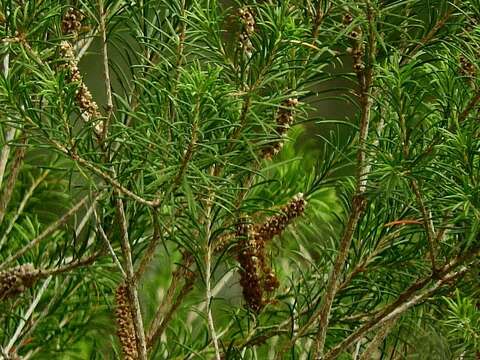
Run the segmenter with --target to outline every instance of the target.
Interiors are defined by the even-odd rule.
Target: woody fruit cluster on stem
[[[269,265],[266,252],[266,246],[276,235],[280,235],[293,220],[304,213],[306,202],[301,193],[295,196],[291,201],[280,209],[279,213],[269,217],[262,223],[253,225],[245,218],[240,221],[237,225],[237,236],[239,239],[237,259],[241,267],[240,276],[240,281],[243,291],[243,295],[247,306],[254,312],[259,312],[269,301],[264,297],[264,292],[270,293],[276,290],[279,286],[279,282],[274,272]]]

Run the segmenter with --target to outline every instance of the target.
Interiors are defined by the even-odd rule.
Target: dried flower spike
[[[274,156],[279,153],[283,146],[284,141],[283,138],[286,134],[289,128],[293,124],[294,120],[293,113],[294,109],[298,104],[298,98],[290,98],[282,102],[281,107],[278,112],[276,120],[277,125],[276,127],[276,131],[280,137],[280,139],[274,143],[269,145],[262,150],[262,157],[269,160]]]
[[[84,83],[78,67],[78,63],[76,59],[72,45],[66,41],[62,41],[60,48],[60,54],[64,59],[65,63],[60,66],[69,73],[68,81],[72,83],[77,81],[79,84],[77,89],[75,98],[78,105],[81,110],[84,120],[88,122],[99,118],[101,115],[98,109],[98,106],[94,100],[88,88]],[[96,134],[99,135],[103,133],[103,126],[104,124],[102,120],[97,120],[94,124],[94,129]]]
[[[238,12],[241,21],[243,29],[239,36],[240,46],[243,50],[246,56],[249,58],[251,57],[254,49],[250,37],[254,34],[255,30],[255,20],[251,11],[249,8],[241,8]]]
[[[261,265],[263,254],[262,248],[259,248],[253,233],[253,226],[244,219],[237,224],[237,235],[240,239],[239,246],[239,253],[237,259],[241,267],[240,276],[240,284],[242,287],[243,296],[248,307],[255,312],[259,312],[264,305],[263,294],[263,290],[261,282]]]
[[[27,289],[33,286],[38,279],[40,274],[33,266],[32,264],[23,264],[13,268],[5,270],[0,273],[0,301],[18,296]]]
[[[306,203],[302,193],[299,193],[286,205],[282,207],[280,213],[269,217],[264,223],[255,226],[256,240],[265,243],[269,241],[275,236],[281,234],[290,223],[297,217],[304,213]]]
[[[470,79],[474,78],[476,74],[475,65],[465,58],[466,57],[461,56],[459,61],[460,63],[460,74]]]
[[[362,38],[362,33],[361,28],[358,27],[350,32],[350,38],[352,43],[352,47],[347,49],[347,53],[351,55],[353,59],[353,68],[356,73],[360,73],[365,69],[365,65],[363,61],[364,53],[364,46]]]
[[[125,285],[120,285],[116,291],[116,309],[115,309],[117,324],[117,334],[121,345],[125,360],[134,360],[138,359],[135,334],[131,309],[129,305],[127,289]]]
[[[293,220],[304,212],[306,203],[303,197],[303,194],[299,193],[286,205],[282,207],[280,214],[269,217],[264,223],[253,226],[245,218],[238,223],[236,234],[240,239],[238,247],[238,254],[237,259],[241,267],[240,276],[240,283],[242,287],[243,295],[247,305],[253,312],[259,312],[268,302],[264,296],[264,292],[273,292],[280,286],[279,282],[275,274],[267,264],[265,248],[267,244],[275,235],[279,235]]]

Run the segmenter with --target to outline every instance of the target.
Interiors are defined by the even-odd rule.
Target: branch
[[[464,110],[460,113],[458,120],[459,124],[466,120],[466,119],[470,113],[476,106],[479,103],[480,99],[480,91],[479,89],[468,103]]]
[[[206,298],[205,300],[207,305],[206,308],[206,313],[210,335],[215,349],[215,354],[216,360],[221,360],[219,344],[218,339],[216,332],[213,318],[211,308],[213,297],[211,287],[211,277],[212,253],[213,251],[211,241],[211,220],[212,200],[210,195],[209,197],[206,210],[206,222],[205,226],[206,232],[206,248],[205,261],[206,267],[205,272]]]
[[[443,27],[452,15],[454,8],[450,8],[442,18],[438,20],[434,26],[420,41],[411,51],[404,56],[400,63],[402,65],[407,64],[410,59],[423,47],[430,42],[433,38]]]
[[[385,310],[358,329],[339,344],[334,347],[325,355],[324,360],[332,360],[337,358],[341,353],[364,335],[364,334],[381,326],[386,322],[391,320],[400,315],[412,307],[416,305],[432,295],[442,286],[446,283],[453,281],[467,272],[468,268],[467,266],[462,266],[459,270],[444,273],[435,284],[428,289],[412,297],[415,291],[416,293],[415,285],[400,295],[394,303],[385,307]],[[425,285],[431,280],[431,276],[417,283],[421,283]]]
[[[49,172],[50,171],[46,170],[35,180],[25,194],[19,206],[18,207],[14,216],[10,221],[8,226],[0,240],[0,249],[2,248],[7,238],[14,226],[19,217],[22,213],[28,201],[31,197],[36,188],[40,185],[43,180],[48,176]]]
[[[25,155],[26,149],[25,145],[26,139],[24,136],[20,141],[20,147],[16,148],[15,154],[6,186],[0,196],[0,224],[2,223],[15,186]]]
[[[370,360],[373,353],[378,350],[379,345],[385,339],[396,323],[399,317],[400,316],[395,316],[397,317],[392,318],[384,323],[380,328],[378,332],[367,347],[363,352],[358,360]]]
[[[100,30],[102,37],[103,42],[102,47],[103,63],[104,71],[105,87],[107,102],[107,115],[106,120],[103,124],[103,129],[101,136],[103,141],[105,140],[108,134],[108,130],[111,116],[113,111],[113,102],[111,84],[109,68],[108,50],[107,37],[107,33],[105,21],[107,16],[106,9],[104,9],[103,0],[99,0],[100,24]]]
[[[417,181],[414,179],[411,180],[411,185],[414,191],[418,205],[422,214],[424,227],[426,231],[427,235],[427,239],[429,244],[429,257],[431,262],[432,272],[436,273],[436,265],[435,256],[436,258],[435,249],[435,242],[436,236],[434,227],[431,219],[424,203]]]
[[[15,128],[7,128],[5,136],[5,143],[2,149],[2,151],[0,155],[0,188],[2,188],[2,185],[6,167],[8,160],[8,159],[10,152],[10,147],[9,142],[13,140],[14,136],[15,136],[16,130]]]
[[[323,21],[333,7],[332,3],[330,3],[325,14],[321,9],[322,1],[318,1],[318,3],[314,21],[312,31],[312,37],[313,39],[312,44],[314,44],[318,38],[320,26]]]
[[[347,225],[340,243],[338,252],[333,268],[330,273],[327,284],[323,302],[317,314],[319,319],[318,330],[314,345],[313,357],[321,357],[323,353],[332,305],[338,289],[338,282],[346,261],[353,237],[354,232],[364,211],[365,205],[364,195],[366,188],[369,165],[367,161],[366,147],[372,102],[371,95],[371,86],[373,78],[373,64],[375,60],[376,42],[373,14],[369,1],[366,1],[368,26],[369,29],[368,52],[369,63],[365,69],[361,67],[357,68],[357,76],[360,88],[360,98],[361,112],[359,136],[359,143],[357,153],[357,157],[356,190],[352,201],[352,210],[349,217]],[[308,322],[294,339],[307,330],[310,325]],[[294,345],[293,338],[291,345]]]
[[[103,251],[99,251],[91,255],[74,261],[68,264],[57,267],[56,268],[39,270],[39,277],[47,277],[57,275],[63,273],[68,272],[77,268],[87,266],[92,264],[102,255]]]
[[[172,316],[183,301],[186,295],[193,289],[193,285],[196,278],[197,277],[195,273],[189,271],[188,268],[191,264],[193,259],[191,256],[187,255],[179,269],[176,270],[173,274],[172,280],[166,294],[156,312],[147,337],[147,344],[148,348],[152,347],[156,340],[160,338]],[[179,284],[182,278],[185,278],[185,282],[176,299],[174,301],[174,296],[177,290]]]
[[[106,182],[111,185],[120,193],[124,195],[133,199],[141,204],[151,207],[156,207],[160,204],[159,200],[150,201],[143,198],[129,190],[122,185],[120,183],[105,172],[95,166],[88,161],[84,159],[74,152],[69,150],[64,146],[52,139],[49,141],[60,151],[66,155],[79,164],[88,169],[100,177]]]
[[[86,202],[89,197],[88,195],[83,198],[59,219],[46,228],[43,232],[13,255],[10,256],[0,264],[0,270],[5,268],[8,264],[17,259],[34,247],[41,241],[67,222],[71,216],[77,212]]]
[[[95,208],[94,209],[94,214],[97,225],[97,229],[105,243],[108,248],[114,262],[116,264],[120,271],[124,279],[126,279],[126,274],[118,258],[116,255],[114,250],[100,223],[98,215]]]
[[[32,315],[41,299],[50,282],[52,278],[48,277],[45,281],[27,310],[24,316],[21,317],[14,334],[7,345],[4,349],[6,353],[9,353],[12,348],[23,330],[24,326]]]
[[[2,187],[3,179],[5,171],[6,165],[8,161],[10,150],[9,142],[15,137],[16,129],[12,127],[6,127],[5,141],[5,145],[3,146],[2,151],[0,155],[0,190]],[[5,79],[7,79],[9,71],[9,65],[10,55],[7,51],[3,59],[3,74]]]
[[[132,254],[129,240],[127,219],[125,214],[123,200],[119,197],[116,198],[116,206],[120,229],[120,240],[125,263],[126,281],[126,285],[128,292],[128,299],[132,315],[136,339],[137,350],[140,360],[147,360],[147,353],[145,336],[142,317],[138,295],[137,288],[137,284],[133,267]],[[117,197],[119,194],[117,191]]]
[[[154,257],[156,248],[158,244],[162,237],[160,226],[158,222],[157,215],[155,211],[152,217],[153,217],[153,234],[152,238],[149,243],[147,248],[144,252],[144,254],[137,269],[135,273],[135,277],[138,282],[145,272],[149,264]]]

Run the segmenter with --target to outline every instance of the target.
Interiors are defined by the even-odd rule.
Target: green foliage
[[[115,290],[125,283],[139,349],[143,348],[137,321],[142,318],[149,359],[307,359],[325,355],[324,359],[365,359],[369,350],[374,358],[475,358],[479,351],[478,268],[480,212],[479,107],[480,2],[476,1],[416,0],[339,0],[235,1],[205,0],[72,0],[65,3],[51,0],[0,0],[0,53],[3,63],[0,79],[0,290],[6,274],[18,265],[30,263],[38,270],[33,284],[23,283],[15,297],[0,300],[0,343],[3,357],[86,359],[128,358],[117,320]],[[238,259],[246,249],[256,253],[250,259],[262,285],[272,275],[280,287],[262,291],[262,308],[252,310],[244,297],[246,267]],[[277,235],[258,246],[258,229],[265,224],[282,228]],[[285,209],[299,199],[306,200],[306,208],[290,216]],[[239,231],[251,221],[257,234]]]

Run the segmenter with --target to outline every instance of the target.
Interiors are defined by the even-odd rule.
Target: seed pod
[[[93,99],[93,97],[84,82],[78,67],[78,63],[76,59],[72,45],[66,41],[62,41],[60,48],[60,54],[63,58],[64,62],[59,68],[65,69],[69,75],[68,82],[73,83],[75,82],[79,83],[75,97],[76,102],[82,113],[84,120],[88,122],[95,119],[94,127],[95,134],[99,135],[103,133],[103,128],[104,124],[102,120],[95,120],[96,119],[101,116],[97,103]]]
[[[71,7],[67,9],[67,10],[62,19],[62,25],[61,23],[62,33],[66,35],[77,34],[80,30],[82,26],[81,21],[84,19],[84,15],[78,10]]]
[[[262,149],[261,154],[263,158],[270,160],[274,156],[279,153],[283,146],[284,142],[284,138],[289,128],[294,122],[294,117],[293,115],[294,109],[298,104],[299,102],[297,98],[290,98],[282,102],[281,107],[277,112],[276,123],[276,132],[280,138],[275,142]]]
[[[116,297],[116,306],[115,310],[117,323],[117,334],[121,345],[125,360],[134,360],[138,359],[135,334],[131,309],[128,300],[128,294],[126,286],[123,284],[116,289],[115,299]]]
[[[38,279],[40,275],[40,272],[34,268],[32,264],[23,264],[13,268],[5,270],[0,273],[0,301],[18,296],[27,289],[32,287]]]
[[[264,296],[264,292],[274,292],[279,286],[279,282],[275,274],[267,264],[265,248],[267,244],[275,235],[279,235],[294,219],[304,213],[306,203],[303,197],[303,194],[299,193],[287,204],[283,206],[279,214],[271,216],[264,222],[254,226],[246,219],[242,219],[237,225],[236,235],[239,239],[238,252],[237,259],[241,267],[240,276],[240,281],[243,291],[243,295],[247,305],[251,310],[258,313],[268,302]]]
[[[265,272],[265,274],[263,278],[263,286],[264,290],[268,292],[272,292],[276,290],[279,286],[280,284],[275,274],[272,270],[270,270]]]
[[[474,64],[469,61],[465,57],[461,56],[459,60],[460,64],[460,74],[470,79],[474,78],[476,74],[476,70]]]
[[[353,16],[349,13],[347,13],[343,16],[342,21],[342,22],[344,25],[348,25],[352,23],[353,20]]]
[[[242,293],[248,307],[254,312],[258,312],[264,307],[263,290],[261,283],[261,264],[263,261],[263,248],[258,247],[259,244],[255,241],[255,235],[253,232],[253,226],[249,223],[247,219],[241,219],[237,225],[237,235],[240,239],[238,247],[238,254],[237,259],[241,267],[240,274],[240,284],[242,287]]]
[[[286,205],[282,207],[280,213],[270,217],[263,223],[255,226],[256,240],[265,243],[269,241],[275,236],[281,234],[292,221],[294,219],[304,213],[306,202],[303,197],[303,193],[299,193]]]
[[[251,57],[254,49],[253,45],[250,38],[254,34],[255,30],[255,20],[251,11],[249,8],[241,8],[238,12],[239,17],[242,24],[242,30],[239,36],[239,44],[245,55],[249,58]]]

